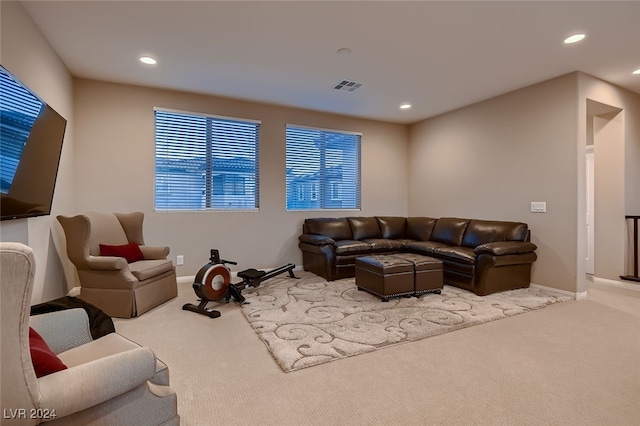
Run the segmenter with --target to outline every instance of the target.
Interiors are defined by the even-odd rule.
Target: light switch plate
[[[546,211],[546,202],[531,202],[531,210],[529,211],[536,213],[545,213]]]

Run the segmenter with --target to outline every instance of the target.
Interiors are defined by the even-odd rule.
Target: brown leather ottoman
[[[431,257],[418,254],[408,253],[399,253],[391,256],[413,263],[415,273],[415,279],[414,283],[415,293],[414,295],[418,296],[425,293],[435,293],[440,294],[443,287],[443,265],[442,261]]]
[[[387,302],[389,298],[407,295],[413,295],[415,291],[414,276],[415,275],[413,262],[389,255],[372,255],[370,256],[356,258],[355,267],[355,272],[356,284],[359,290],[364,290],[381,298],[383,302]]]

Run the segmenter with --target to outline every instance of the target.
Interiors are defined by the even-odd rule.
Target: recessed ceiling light
[[[141,58],[140,56],[140,61],[145,64],[151,65],[155,65],[157,62],[153,57],[147,56],[142,56]]]
[[[570,44],[578,42],[582,40],[586,37],[585,34],[584,34],[578,33],[580,34],[575,34],[570,36],[564,40],[565,45],[566,44]]]
[[[405,103],[400,105],[400,109],[409,109],[411,108],[411,104],[407,103]]]
[[[632,74],[636,75],[640,75],[640,68],[632,72]]]

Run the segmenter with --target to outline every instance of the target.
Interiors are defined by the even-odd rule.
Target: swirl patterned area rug
[[[268,280],[259,287],[243,294],[250,303],[242,305],[242,312],[285,373],[399,344],[418,340],[486,322],[517,315],[555,303],[574,300],[569,296],[539,288],[519,289],[482,297],[471,292],[445,285],[441,295],[429,294],[420,297],[393,299],[386,303],[364,291],[357,291],[354,278],[328,282],[310,272],[295,272],[300,279],[292,279],[284,275]]]

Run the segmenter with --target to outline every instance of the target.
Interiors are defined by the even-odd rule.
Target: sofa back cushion
[[[469,219],[453,218],[439,218],[436,222],[429,240],[443,243],[454,246],[461,246],[462,244],[463,236],[470,221]]]
[[[436,219],[428,217],[408,217],[406,220],[406,238],[421,241],[428,241],[434,228],[435,222],[436,224]]]
[[[465,232],[464,237],[462,242],[462,246],[474,248],[482,244],[503,241],[526,241],[528,228],[527,224],[519,222],[496,221],[476,220],[471,220]]]
[[[303,233],[323,235],[336,240],[353,240],[350,226],[346,218],[310,218],[305,220],[303,227]]]
[[[406,217],[376,217],[382,234],[382,238],[389,239],[404,239],[406,234],[405,228],[406,226]]]
[[[376,218],[374,217],[350,217],[346,219],[348,219],[351,229],[354,241],[355,240],[371,239],[378,238],[382,238],[382,234]]]

